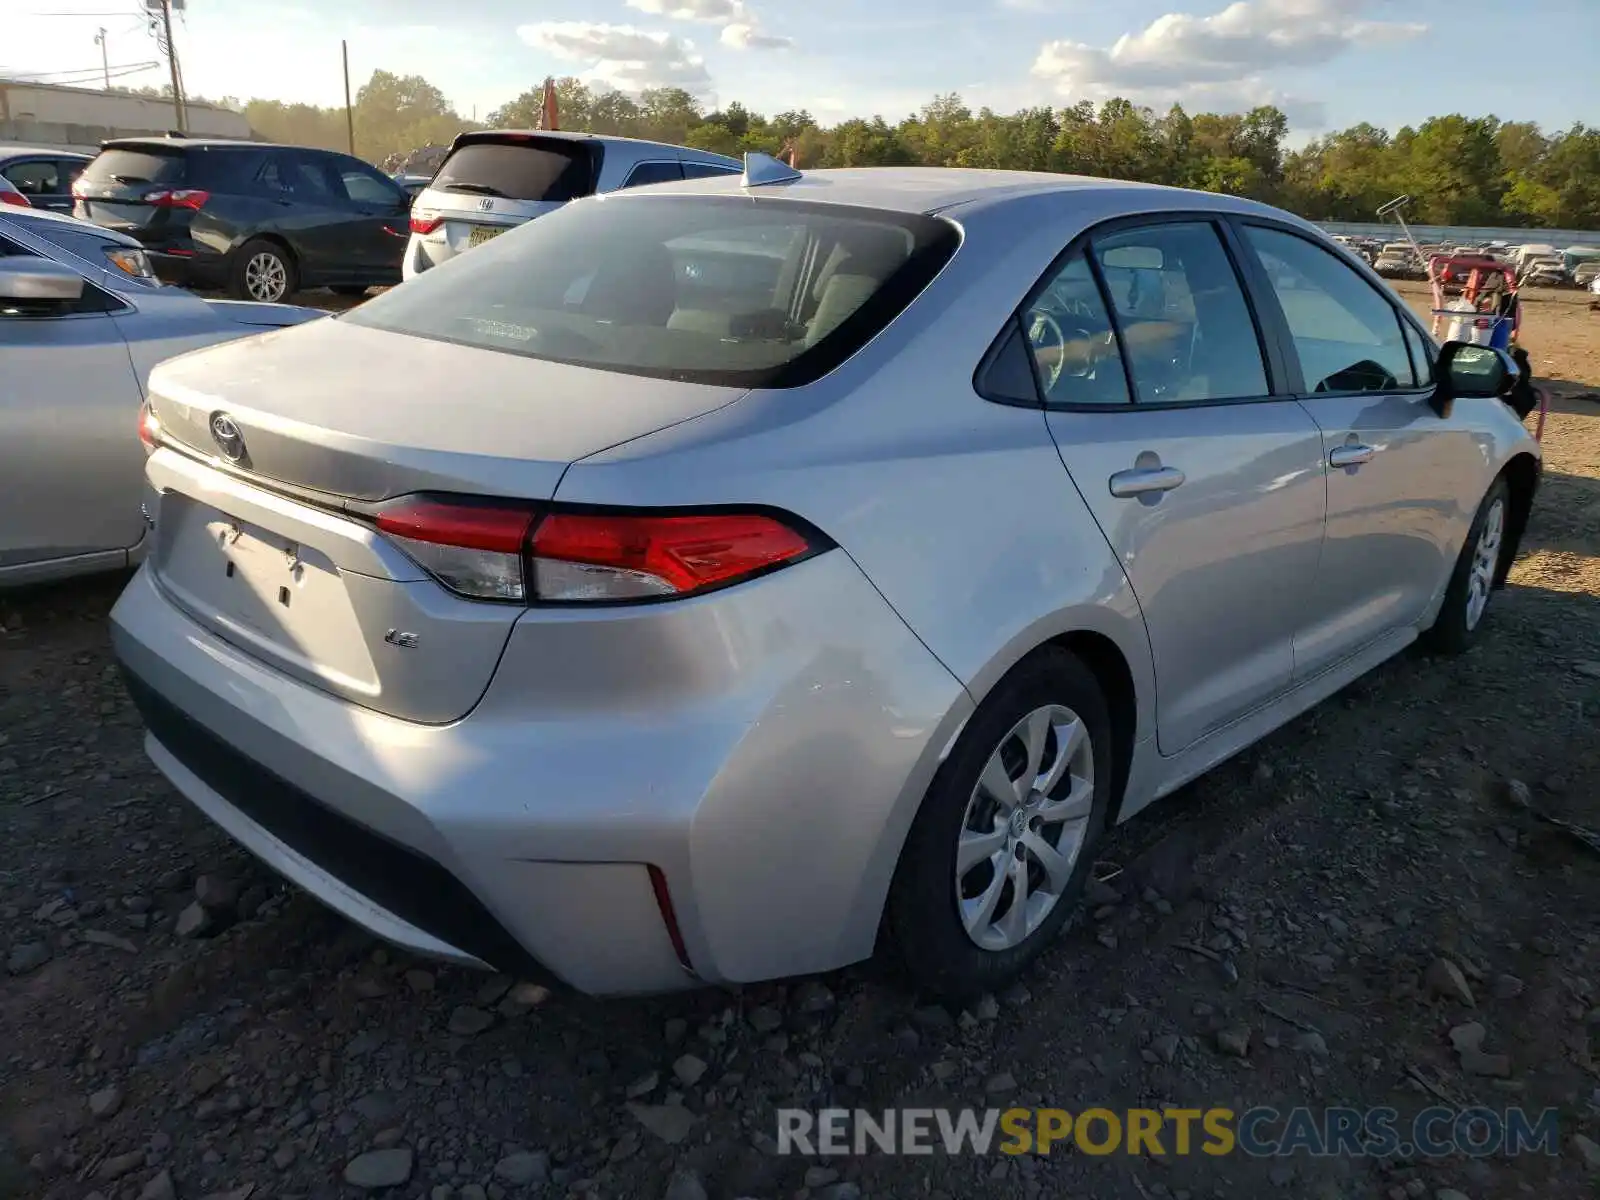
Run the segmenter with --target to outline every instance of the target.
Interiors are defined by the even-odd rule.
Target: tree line
[[[1282,111],[1266,105],[1242,114],[1189,113],[1177,104],[1162,114],[1122,98],[1061,108],[1035,107],[1008,114],[969,107],[956,93],[937,96],[918,113],[893,124],[878,116],[825,125],[804,109],[763,116],[735,102],[710,110],[681,88],[651,89],[635,97],[565,78],[556,82],[561,128],[664,140],[737,156],[748,150],[781,155],[792,149],[801,168],[882,165],[937,165],[1066,172],[1169,184],[1257,198],[1317,220],[1373,221],[1378,206],[1402,193],[1413,197],[1412,218],[1427,224],[1600,229],[1600,130],[1582,124],[1548,135],[1535,124],[1452,114],[1390,132],[1366,123],[1287,149],[1287,121]],[[428,145],[443,145],[468,128],[533,128],[539,117],[542,89],[534,87],[476,122],[462,117],[427,79],[379,70],[359,89],[353,108],[357,152],[374,163]],[[242,111],[258,134],[270,140],[343,149],[348,143],[344,109],[262,100],[223,102]]]

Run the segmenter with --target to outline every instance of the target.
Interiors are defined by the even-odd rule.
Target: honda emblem
[[[494,204],[493,199],[489,197],[485,197],[478,201],[478,207],[480,211],[492,211]]]

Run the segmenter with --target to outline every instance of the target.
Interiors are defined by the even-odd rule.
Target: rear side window
[[[432,189],[536,201],[569,201],[593,192],[594,162],[589,143],[531,139],[517,142],[472,142],[457,149],[446,159],[430,185]]]
[[[959,239],[955,227],[940,218],[777,199],[660,196],[629,198],[615,194],[568,206],[492,240],[451,271],[428,272],[342,316],[356,324],[532,357],[633,374],[742,387],[789,387],[812,381],[844,360],[884,328],[919,294],[953,253]]]
[[[1307,390],[1312,393],[1391,391],[1416,386],[1397,310],[1357,272],[1328,251],[1299,236],[1279,230],[1251,225],[1245,227],[1246,237],[1266,271],[1292,336]]]
[[[1116,316],[1136,398],[1140,402],[1186,402],[1260,397],[1269,391],[1256,330],[1238,278],[1215,227],[1207,222],[1161,224],[1096,238],[1092,247]]]
[[[687,179],[694,179],[710,177],[720,177],[740,174],[742,169],[729,166],[724,166],[703,162],[685,161],[681,164],[683,176]]]
[[[186,182],[186,156],[181,150],[129,149],[112,147],[104,150],[85,169],[83,178],[92,183],[133,185],[152,184],[176,184]]]
[[[633,167],[621,186],[625,188],[682,180],[684,176],[681,166],[676,162],[642,162]]]
[[[1022,325],[1037,377],[1047,402],[1054,404],[1123,405],[1130,400],[1122,359],[1106,309],[1084,254],[1078,251],[1048,279],[1022,313]]]
[[[66,188],[61,178],[57,160],[24,160],[0,168],[0,174],[10,181],[17,190],[26,196],[55,195],[64,193]]]

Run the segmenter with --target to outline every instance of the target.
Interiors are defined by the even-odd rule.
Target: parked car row
[[[392,178],[353,156],[328,150],[219,139],[170,136],[108,140],[96,156],[18,147],[0,147],[0,204],[59,210],[132,237],[145,249],[159,279],[184,286],[223,290],[237,299],[280,302],[304,288],[326,287],[350,295],[401,281],[567,201],[591,194],[711,173],[738,174],[741,164],[724,156],[656,143],[580,134],[489,131],[461,136],[434,177]]]

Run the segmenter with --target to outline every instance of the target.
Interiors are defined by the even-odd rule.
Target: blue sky
[[[893,122],[946,90],[1000,110],[1119,94],[1163,108],[1175,99],[1194,110],[1233,111],[1266,101],[1285,107],[1297,139],[1364,120],[1392,128],[1450,110],[1536,121],[1551,129],[1600,120],[1600,0],[1523,0],[1466,4],[1444,0],[942,0],[330,0],[191,0],[176,37],[191,92],[331,104],[341,100],[339,39],[348,38],[355,86],[374,68],[425,75],[465,113],[480,116],[549,74],[571,74],[632,91],[661,83],[685,86],[712,105],[738,99],[762,112],[807,107],[823,121],[880,113]],[[135,0],[4,0],[6,36],[0,46],[0,74],[63,72],[99,67],[95,30],[104,25],[113,68],[157,58]],[[131,84],[163,82],[164,68],[122,76]]]

